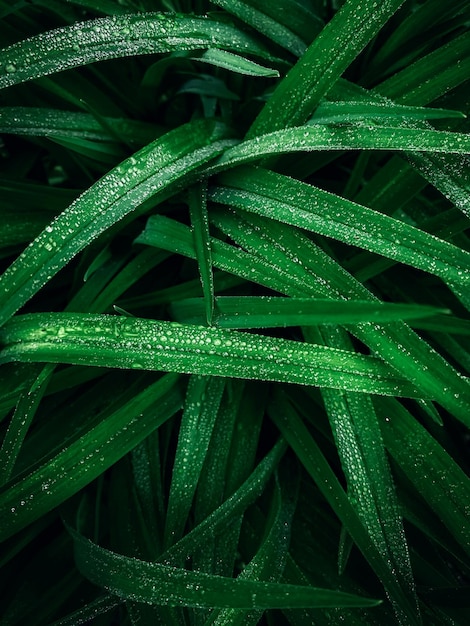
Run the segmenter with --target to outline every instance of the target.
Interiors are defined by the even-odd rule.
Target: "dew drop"
[[[17,69],[15,65],[11,63],[8,63],[5,67],[6,72],[8,73],[12,73],[16,72]]]

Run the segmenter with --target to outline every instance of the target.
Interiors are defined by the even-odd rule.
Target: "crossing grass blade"
[[[371,61],[372,67],[376,69],[381,66],[388,60],[393,59],[394,54],[405,46],[408,42],[412,43],[414,39],[418,39],[417,35],[425,33],[434,27],[440,22],[444,20],[456,17],[461,14],[466,7],[466,0],[458,0],[448,5],[443,6],[439,0],[432,0],[419,6],[416,11],[410,12],[408,16],[400,23],[396,29],[382,46],[376,53]]]
[[[164,544],[166,548],[180,539],[183,533],[200,476],[210,443],[225,384],[224,378],[212,378],[201,376],[192,376],[189,382],[184,412],[181,423],[176,451],[169,497],[165,529]]]
[[[398,501],[380,430],[379,423],[373,407],[372,400],[366,396],[323,389],[322,395],[333,432],[348,486],[348,496],[367,530],[374,544],[390,567],[391,573],[396,575],[409,600],[411,606],[415,606],[416,621],[419,622],[419,608],[409,551],[399,510]],[[333,347],[350,348],[351,342],[343,329],[322,326],[318,330],[312,329],[304,331],[307,339]],[[405,622],[406,618],[399,604],[391,599],[399,621]]]
[[[302,39],[282,24],[265,12],[254,6],[255,3],[243,0],[212,0],[213,3],[223,8],[251,26],[264,35],[296,56],[301,56],[304,52],[306,47]]]
[[[198,121],[186,126],[181,127],[158,139],[124,161],[86,191],[47,227],[0,277],[0,300],[2,308],[1,323],[14,313],[81,250],[100,234],[139,206],[147,199],[161,193],[172,184],[187,178],[196,169],[219,154],[228,143],[223,138],[225,131],[223,127],[213,122]]]
[[[264,609],[268,607],[283,608],[300,608],[304,606],[376,606],[379,601],[336,591],[276,583],[267,583],[238,579],[231,579],[133,559],[114,553],[99,546],[86,539],[75,531],[71,531],[74,541],[77,566],[84,575],[96,584],[106,587],[118,596],[137,601],[160,605],[246,609]]]
[[[116,136],[122,138],[123,142],[130,142],[142,146],[154,140],[162,133],[162,129],[155,125],[147,124],[133,120],[108,117],[104,118],[102,122],[89,113],[74,112],[57,109],[47,109],[43,107],[1,107],[0,112],[0,132],[18,135],[84,139],[96,141],[116,141]]]
[[[53,370],[50,365],[43,368],[33,368],[26,382],[28,389],[26,392],[22,393],[16,406],[15,411],[3,440],[0,450],[0,485],[4,485],[9,479],[13,471],[15,463],[27,432],[35,413],[45,391]],[[38,373],[40,378],[38,382]]]
[[[275,220],[308,229],[319,234],[335,238],[347,243],[356,245],[425,271],[430,271],[450,282],[466,282],[470,275],[470,255],[446,242],[406,224],[304,183],[267,171],[246,168],[220,176],[220,181],[224,186],[212,190],[210,196],[212,200],[250,211]]]
[[[267,380],[313,385],[331,386],[362,392],[412,396],[420,395],[415,386],[411,385],[380,359],[351,352],[304,344],[301,348],[293,341],[222,330],[141,319],[110,316],[64,313],[60,314],[37,314],[17,316],[0,330],[0,341],[3,345],[0,354],[0,364],[14,361],[37,362],[56,362],[123,368],[143,369]]]
[[[181,407],[181,394],[177,385],[178,377],[172,374],[160,379],[130,401],[118,409],[44,464],[3,487],[0,492],[1,539],[4,540],[57,506],[89,483],[134,447],[151,432],[175,413]],[[155,402],[159,405],[158,420],[155,419]],[[83,449],[89,452],[85,463],[83,457]],[[91,443],[94,451],[89,453]]]
[[[376,300],[369,290],[355,280],[329,256],[299,232],[291,230],[282,225],[264,221],[262,229],[249,228],[248,239],[246,227],[236,221],[229,215],[225,215],[223,225],[219,215],[217,226],[222,226],[232,239],[240,241],[245,247],[252,246],[249,253],[221,241],[213,240],[213,259],[214,265],[279,292],[294,297],[310,297]],[[468,413],[466,407],[470,392],[467,381],[443,358],[403,323],[398,322],[383,327],[372,322],[356,325],[349,329],[373,351],[421,388],[423,397],[438,399],[443,406],[448,407],[464,424],[468,424]],[[163,216],[156,216],[149,220],[145,233],[137,240],[192,258],[196,258],[189,229]],[[445,376],[446,382],[444,388],[442,383]]]
[[[199,17],[161,13],[138,14],[117,16],[110,18],[99,18],[49,31],[0,50],[0,89],[68,69],[108,59],[185,50],[220,48],[245,54],[252,54],[268,60],[274,60],[265,47],[248,35],[230,25]]]
[[[215,301],[215,315],[213,319],[214,326],[222,328],[242,329],[257,328],[275,328],[302,325],[319,325],[326,319],[331,323],[353,324],[359,322],[370,321],[387,322],[407,319],[411,320],[431,317],[428,327],[439,327],[439,321],[443,321],[443,328],[447,323],[447,316],[442,314],[442,310],[437,308],[404,304],[377,303],[366,301],[354,301],[301,298],[287,298],[267,296],[244,296],[240,297],[230,296],[218,296]],[[196,297],[177,301],[171,305],[171,309],[176,321],[203,325],[205,305],[204,300]],[[447,327],[452,328],[451,318]],[[464,323],[462,329],[468,328]],[[422,322],[426,328],[426,321]]]
[[[291,126],[302,125],[313,112],[323,96],[329,91],[337,80],[361,51],[402,4],[404,0],[387,0],[379,4],[371,0],[365,2],[357,0],[349,0],[325,27],[276,89],[273,95],[263,108],[250,129],[249,136],[261,135]]]
[[[187,533],[176,543],[171,546],[161,555],[159,560],[166,565],[179,566],[195,553],[214,536],[226,540],[226,532],[222,535],[231,522],[237,521],[247,508],[261,496],[279,463],[286,451],[286,443],[280,439],[231,495],[203,520]]]
[[[470,65],[470,34],[466,32],[459,37],[456,37],[446,44],[397,73],[376,87],[377,91],[386,97],[397,100],[400,104],[411,104],[431,102],[457,86],[468,79],[468,72]]]
[[[213,0],[70,0],[0,1],[0,457],[1,623],[63,626],[91,621],[103,626],[213,626],[219,624],[350,626],[468,626],[469,532],[467,447],[470,397],[469,283],[470,145],[468,2],[429,0]]]
[[[361,550],[362,553],[381,580],[390,595],[406,614],[410,624],[418,624],[415,608],[411,605],[395,573],[391,571],[390,566],[377,549],[327,461],[313,438],[283,393],[279,391],[276,397],[276,401],[270,404],[270,416],[290,445],[295,451],[300,461],[317,485],[326,500],[336,513]]]
[[[198,260],[199,270],[204,297],[206,312],[206,323],[211,326],[214,307],[214,285],[212,269],[211,249],[209,227],[209,220],[207,210],[207,188],[205,184],[199,184],[191,189],[189,193],[189,207],[195,247]]]
[[[409,413],[398,401],[376,403],[386,447],[392,456],[403,469],[417,491],[421,493],[427,502],[432,503],[433,508],[466,553],[470,552],[469,496],[470,482],[468,477],[446,451]]]
[[[240,574],[237,580],[261,580],[271,582],[278,582],[283,572],[288,552],[293,515],[295,507],[295,484],[292,480],[281,486],[278,479],[272,505],[273,512],[270,516],[273,520],[258,551]],[[218,626],[224,626],[243,624],[257,624],[262,616],[262,611],[239,611],[231,609],[224,609],[215,618],[211,615],[210,622]],[[286,493],[287,488],[294,486],[294,493]]]

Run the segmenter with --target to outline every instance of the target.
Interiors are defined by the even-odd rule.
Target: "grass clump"
[[[1,263],[0,288],[0,511],[2,624],[203,625],[467,624],[470,612],[470,486],[468,471],[470,298],[468,81],[470,61],[468,2],[281,0],[194,1],[174,0],[0,2]]]

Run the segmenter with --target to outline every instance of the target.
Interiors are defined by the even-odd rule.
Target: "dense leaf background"
[[[186,0],[0,0],[0,456],[1,624],[74,625],[82,624],[143,626],[282,625],[463,625],[470,620],[470,414],[470,137],[469,133],[470,7],[466,0]]]

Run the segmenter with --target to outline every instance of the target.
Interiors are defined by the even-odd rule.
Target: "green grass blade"
[[[231,13],[270,39],[296,56],[301,56],[304,52],[306,47],[302,39],[292,32],[285,26],[272,17],[252,5],[249,1],[243,0],[210,0],[215,4]]]
[[[260,169],[243,169],[221,175],[220,180],[224,186],[211,191],[210,198],[217,202],[238,207],[281,222],[296,226],[361,247],[425,271],[431,271],[446,281],[468,283],[470,276],[470,253],[409,225],[307,184]]]
[[[286,450],[286,443],[281,438],[233,493],[207,517],[185,535],[181,539],[162,554],[159,560],[164,564],[176,566],[181,565],[197,551],[209,538],[214,536],[226,538],[225,532],[230,523],[239,518],[251,504],[255,502],[262,494]]]
[[[286,493],[288,486],[292,488],[292,480],[282,486],[276,483],[276,489],[273,501],[273,520],[259,549],[255,555],[238,576],[238,580],[244,580],[278,582],[282,574],[288,552],[295,499],[295,488],[293,493]],[[256,625],[262,617],[262,611],[238,611],[231,608],[220,612],[215,619],[211,616],[207,623],[216,626],[243,626]]]
[[[2,540],[12,535],[57,506],[82,488],[121,458],[157,427],[172,416],[181,406],[180,392],[176,385],[178,377],[174,375],[169,375],[160,379],[99,423],[93,428],[47,462],[22,478],[2,488],[0,492],[0,536]],[[92,449],[84,462],[83,451]],[[155,415],[156,403],[158,403],[158,419]]]
[[[350,123],[360,120],[368,120],[379,121],[383,119],[390,122],[414,119],[418,120],[441,119],[461,119],[466,117],[464,113],[458,111],[446,109],[408,106],[403,106],[392,104],[386,105],[355,101],[336,102],[322,102],[317,108],[314,115],[308,122],[319,124]]]
[[[278,270],[272,262],[277,256],[280,267],[291,276],[290,283],[283,289],[276,286],[277,290],[293,296],[312,296],[326,298],[367,299],[377,300],[362,284],[355,280],[328,255],[299,231],[278,223],[252,215],[242,219],[225,212],[217,215],[217,225],[236,242],[257,255],[264,266],[264,275],[261,284],[268,284],[264,276]],[[469,424],[467,405],[470,400],[470,388],[459,372],[454,369],[449,361],[443,358],[403,323],[397,322],[386,326],[370,323],[356,325],[348,329],[386,362],[390,364],[421,388],[424,397],[436,399],[465,424]]]
[[[105,142],[116,141],[116,135],[124,141],[139,145],[144,145],[154,140],[162,133],[162,129],[156,125],[139,122],[129,119],[122,119],[109,117],[103,118],[107,126],[105,126],[92,115],[87,113],[66,111],[58,109],[47,109],[43,107],[1,107],[0,112],[0,133],[20,135],[84,139]]]
[[[401,22],[383,44],[380,50],[377,51],[372,60],[372,67],[382,66],[387,61],[393,60],[394,55],[399,54],[403,50],[404,46],[412,42],[417,38],[419,44],[420,36],[425,35],[426,31],[448,19],[458,15],[464,9],[468,6],[466,0],[455,0],[451,3],[445,5],[439,0],[428,0],[428,2],[418,6],[416,10],[410,12],[406,19]]]
[[[410,65],[377,86],[376,90],[381,94],[402,104],[422,104],[431,102],[462,83],[468,79],[470,67],[470,33],[465,33]]]
[[[91,298],[89,294],[93,290],[88,290],[88,300],[86,301],[84,297],[80,297],[85,290],[89,283],[83,285],[82,289],[78,292],[67,308],[71,311],[105,312],[131,287],[140,279],[168,258],[168,254],[162,251],[152,250],[151,254],[147,248],[140,252],[132,259],[105,285],[95,291]],[[81,309],[79,305],[81,299],[82,305]]]
[[[289,229],[283,225],[264,220],[262,229],[253,230],[253,215],[248,239],[253,247],[253,253],[249,254],[224,242],[213,240],[212,248],[214,265],[285,294],[293,297],[340,298],[377,301],[376,297],[301,233]],[[421,388],[423,397],[434,398],[451,411],[465,424],[470,424],[467,407],[470,397],[468,382],[455,370],[453,366],[403,323],[398,322],[384,326],[373,323],[366,323],[350,327],[351,332],[367,345],[387,363],[391,363],[405,377]],[[189,229],[163,216],[156,216],[148,221],[145,237],[139,238],[142,242],[195,258],[195,254]],[[233,239],[247,245],[246,228],[234,230],[231,226],[226,232]],[[276,254],[280,256],[281,268],[273,260]],[[231,218],[226,215],[226,222]]]
[[[152,604],[171,606],[189,606],[201,608],[228,608],[253,609],[278,608],[300,608],[306,606],[375,606],[379,601],[336,591],[276,583],[268,583],[226,578],[129,558],[105,549],[84,538],[75,531],[71,530],[74,541],[77,567],[92,583],[105,587],[118,596]]]
[[[321,99],[330,89],[356,57],[402,4],[404,0],[386,0],[378,4],[373,0],[348,0],[316,38],[301,58],[279,85],[254,122],[249,132],[250,138],[287,127],[303,124],[319,104]]]
[[[393,401],[376,404],[385,444],[391,455],[403,470],[416,489],[432,507],[468,555],[470,552],[470,525],[469,521],[470,481],[468,477],[450,455],[398,401]]]
[[[272,18],[299,36],[304,42],[309,43],[318,34],[324,25],[318,7],[311,6],[307,6],[307,3],[294,0],[285,0],[279,4],[274,4],[267,0],[245,0],[251,5]]]
[[[251,60],[228,51],[214,48],[207,50],[200,55],[191,57],[194,60],[225,69],[237,73],[250,76],[267,77],[279,77],[278,70],[263,66]]]
[[[189,208],[195,248],[198,262],[201,281],[204,297],[206,313],[206,323],[210,326],[212,323],[212,319],[214,308],[214,285],[212,269],[212,260],[209,227],[209,219],[207,211],[207,187],[205,183],[201,183],[191,188],[189,192]]]
[[[144,13],[138,14],[96,19],[49,31],[15,44],[0,51],[0,88],[6,87],[68,69],[103,60],[147,54],[199,49],[220,48],[245,54],[252,54],[269,60],[273,58],[260,43],[240,30],[222,22],[216,22],[209,19],[161,13]]]
[[[364,394],[360,395],[333,390],[323,389],[322,395],[333,432],[348,486],[348,496],[367,530],[374,544],[389,565],[391,574],[396,576],[408,598],[410,605],[415,606],[416,621],[419,621],[419,611],[408,546],[405,536],[396,493],[378,421],[371,399]],[[351,348],[351,343],[345,332],[340,329],[323,326],[316,332],[312,329],[305,333],[307,339],[333,347]],[[406,618],[399,604],[392,601],[399,620],[405,624]]]
[[[167,511],[164,541],[165,549],[179,540],[183,534],[195,492],[199,482],[202,469],[209,447],[225,383],[224,378],[215,378],[203,376],[192,376],[189,382],[185,406],[180,428],[173,469]]]
[[[385,303],[370,301],[354,301],[301,298],[287,298],[267,296],[220,296],[215,299],[215,315],[213,319],[214,326],[221,328],[243,329],[284,327],[302,325],[320,325],[326,320],[331,323],[353,324],[359,322],[376,321],[381,323],[408,319],[412,320],[431,317],[430,324],[434,321],[438,325],[437,319],[442,320],[445,327],[447,315],[436,316],[443,311],[435,307],[420,305]],[[201,325],[204,323],[205,303],[201,298],[189,298],[172,303],[171,310],[176,321]],[[451,323],[447,327],[453,327]],[[464,322],[463,328],[467,328]]]
[[[470,140],[467,134],[442,131],[397,127],[386,127],[358,124],[349,127],[317,125],[308,124],[304,126],[269,133],[243,142],[225,152],[214,166],[216,172],[265,157],[301,151],[364,150],[388,150],[466,154],[470,154]]]
[[[67,616],[51,623],[50,626],[79,626],[86,623],[107,612],[112,610],[120,604],[120,600],[110,594],[99,596],[96,600],[90,602]]]
[[[102,232],[127,215],[147,199],[165,190],[169,185],[187,178],[189,174],[219,153],[228,143],[221,139],[225,131],[216,123],[199,121],[172,131],[124,161],[87,190],[49,225],[5,272],[0,278],[1,324],[27,301],[71,259]]]
[[[412,396],[420,395],[417,390],[380,359],[340,350],[331,350],[322,346],[300,345],[287,340],[215,329],[133,318],[122,318],[104,315],[61,314],[35,314],[14,317],[0,332],[0,339],[3,345],[0,355],[0,364],[14,361],[39,362],[60,362],[111,367],[170,371],[265,380],[327,386],[362,392]]]
[[[37,408],[46,390],[51,375],[53,371],[53,366],[47,366],[44,368],[33,368],[30,378],[27,381],[28,390],[22,393],[14,412],[2,443],[0,450],[0,486],[2,486],[9,480],[22,445],[35,414]],[[41,376],[38,381],[38,374]]]
[[[374,545],[367,531],[319,447],[298,415],[282,392],[277,392],[276,401],[270,403],[269,414],[312,478],[326,500],[348,531],[360,550],[384,585],[390,596],[401,608],[407,615],[410,624],[419,624],[414,606],[410,604],[408,599],[401,586],[396,574],[392,573],[390,566]]]
[[[213,238],[211,242],[212,258],[214,266],[250,281],[258,282],[280,292],[297,296],[305,294],[293,287],[291,276],[283,269],[278,267],[274,268],[258,257],[248,253],[225,242]],[[183,225],[164,216],[153,216],[147,223],[145,230],[136,240],[136,242],[157,247],[192,258],[196,258],[191,231]]]

